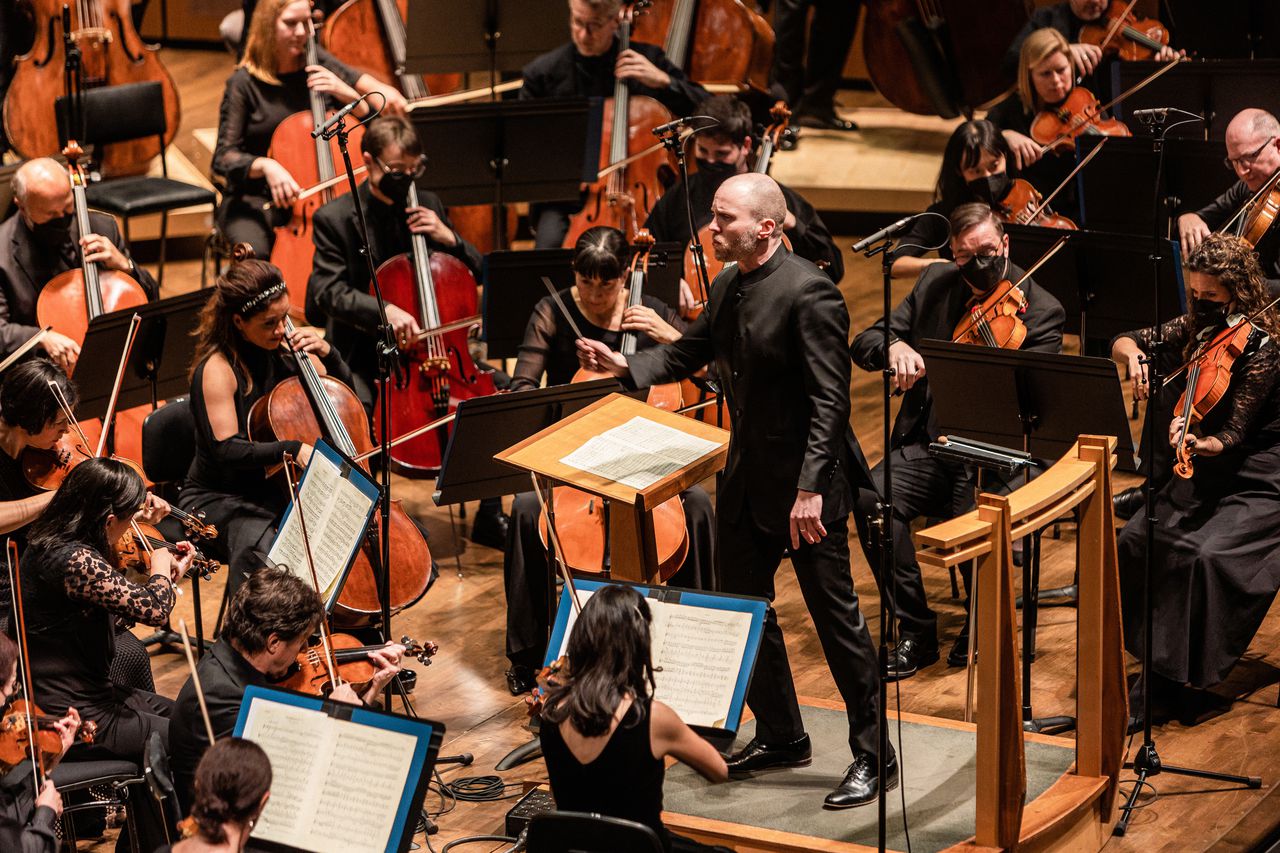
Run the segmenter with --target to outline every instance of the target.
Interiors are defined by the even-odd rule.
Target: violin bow
[[[1154,72],[1146,78],[1106,103],[1098,107],[1094,116],[1086,118],[1082,121],[1078,118],[1071,128],[1061,133],[1049,142],[1042,145],[1040,149],[1041,154],[1045,153],[1064,140],[1068,139],[1074,131],[1094,122],[1107,110],[1143,88],[1170,70],[1186,58],[1178,55],[1165,65]]]
[[[1029,214],[1030,224],[1048,207],[1050,203],[1100,151],[1112,137],[1108,136],[1103,136],[1097,145],[1075,166],[1055,189],[1041,200],[1040,204]]]
[[[1275,173],[1240,208],[1216,233],[1229,233],[1233,225],[1255,207],[1261,199],[1270,193],[1280,181],[1280,168]],[[0,370],[3,370],[3,365],[0,365]]]
[[[1183,372],[1196,362],[1203,353],[1198,350],[1196,356],[1185,362],[1165,378],[1161,386],[1162,388],[1168,385]],[[1280,297],[1277,297],[1267,304],[1258,309],[1252,314],[1247,316],[1242,322],[1248,323],[1252,325],[1255,320],[1268,310],[1280,303]]]
[[[574,611],[580,614],[582,606],[578,596],[571,572],[563,556],[563,549],[556,532],[554,521],[554,513],[550,508],[551,500],[544,496],[539,479],[536,473],[530,472],[534,490],[542,511],[547,520],[547,529],[549,538],[552,543],[556,566],[561,575],[566,591],[570,596]]]
[[[15,639],[19,646],[19,656],[18,661],[24,696],[27,701],[29,719],[35,706],[33,684],[29,660],[27,633],[25,626],[25,621],[17,546],[13,539],[9,539],[6,553],[8,571],[14,606],[16,625]],[[36,744],[36,737],[28,735],[28,750],[33,769],[33,778],[35,793],[37,798],[47,773],[43,757]]]
[[[89,442],[82,428],[62,390],[56,381],[48,379],[47,384],[59,406],[68,419],[69,424],[75,429],[82,445],[87,450],[89,446]]]
[[[41,329],[30,337],[22,344],[10,355],[0,362],[0,373],[5,371],[29,351],[53,329],[51,325]]]
[[[299,489],[292,475],[291,464],[294,460],[290,454],[284,453],[283,466],[292,504],[298,513],[304,549],[313,585],[318,595],[323,599],[323,593],[320,588],[312,552]],[[326,618],[322,618],[319,629],[325,665],[329,672],[331,686],[335,688],[342,683],[333,655]]]
[[[107,410],[102,419],[102,429],[98,445],[94,454],[98,457],[103,457],[106,447],[108,434],[113,420],[126,366],[142,319],[136,312],[131,319],[117,372],[112,389]]]
[[[178,624],[187,663],[190,672],[197,697],[199,706],[209,740],[210,747],[216,742],[216,738],[207,706],[205,697],[192,650],[185,620],[180,617]]]
[[[1010,291],[1021,287],[1031,276],[1054,256],[1070,239],[1071,233],[1062,236],[1010,287]],[[957,337],[969,333],[978,320],[984,318],[990,309],[986,309],[975,318],[971,313],[969,325]]]

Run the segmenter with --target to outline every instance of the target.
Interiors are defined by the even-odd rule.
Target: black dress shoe
[[[1127,520],[1132,518],[1144,506],[1145,498],[1143,487],[1138,486],[1128,488],[1118,493],[1113,496],[1113,507],[1116,517]]]
[[[860,127],[854,122],[843,119],[831,111],[831,113],[803,113],[797,118],[796,122],[799,126],[819,129],[840,131],[844,132],[857,131]]]
[[[830,809],[843,809],[864,805],[877,799],[880,788],[876,755],[868,752],[856,755],[843,780],[824,800],[824,807]],[[899,784],[899,770],[895,752],[891,751],[886,760],[886,773],[885,792],[894,789]]]
[[[769,746],[754,738],[741,750],[728,757],[727,762],[730,777],[743,778],[764,770],[808,766],[812,759],[812,749],[809,736],[805,734],[793,742]]]
[[[919,670],[938,660],[938,646],[925,646],[918,640],[908,638],[899,642],[889,653],[889,662],[888,681],[896,681],[913,676]]]
[[[501,550],[505,547],[510,521],[510,517],[503,511],[478,513],[474,519],[470,538],[473,543]]]
[[[517,696],[530,692],[536,685],[535,673],[527,666],[515,664],[505,673],[508,688],[511,694]]]
[[[968,652],[969,636],[966,631],[957,637],[950,650],[947,656],[947,665],[953,668],[966,667],[968,659]],[[974,661],[977,661],[977,653],[975,649]]]

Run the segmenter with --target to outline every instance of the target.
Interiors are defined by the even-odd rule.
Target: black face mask
[[[72,220],[72,214],[64,214],[60,216],[43,223],[35,224],[28,223],[35,241],[47,250],[59,250],[68,242]]]
[[[984,293],[992,289],[1002,278],[1007,265],[1007,259],[999,254],[992,256],[975,256],[959,267],[963,277],[973,288]]]
[[[999,204],[1008,192],[1011,182],[1007,173],[997,173],[989,176],[968,181],[966,185],[974,197],[992,206]]]
[[[393,202],[402,205],[406,203],[409,191],[414,181],[413,176],[404,172],[393,171],[384,173],[379,180],[378,187],[379,191]]]
[[[698,172],[717,182],[721,182],[737,173],[737,164],[706,160],[701,158],[696,158]]]
[[[1192,300],[1191,311],[1196,323],[1203,328],[1225,324],[1228,316],[1228,303],[1201,298]]]

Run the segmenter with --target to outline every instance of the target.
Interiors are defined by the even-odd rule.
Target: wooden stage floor
[[[409,510],[427,521],[443,574],[421,604],[393,620],[393,634],[437,641],[441,649],[430,668],[420,669],[414,701],[419,714],[446,723],[445,754],[472,752],[476,761],[470,768],[445,768],[445,779],[491,774],[496,760],[527,739],[523,701],[508,694],[503,677],[504,602],[500,552],[452,537],[449,510],[431,505],[432,482],[398,480],[393,489]],[[1165,763],[1261,775],[1265,782],[1262,791],[1240,790],[1180,777],[1160,776],[1153,781],[1158,794],[1135,815],[1128,837],[1111,841],[1107,850],[1161,850],[1246,849],[1280,820],[1280,798],[1272,796],[1280,771],[1280,712],[1275,705],[1280,674],[1280,619],[1274,609],[1223,693],[1238,697],[1226,712],[1191,727],[1175,722],[1158,729],[1158,743]],[[857,202],[867,210],[915,210],[933,182],[946,127],[871,104],[855,113],[866,131],[846,138],[805,139],[796,151],[778,159],[778,171],[812,178],[793,182],[817,187],[823,174],[855,182],[868,144],[879,147],[878,188],[889,182],[912,193],[889,204],[884,193]],[[232,67],[228,55],[219,52],[166,50],[163,57],[182,91],[183,118],[177,146],[203,170],[208,160],[191,131],[215,126],[223,82]],[[1037,716],[1071,713],[1074,706],[1074,611],[1052,607],[1042,612],[1032,690]],[[778,576],[778,613],[786,634],[798,693],[823,699],[839,699],[791,572],[784,566]],[[939,663],[890,689],[890,706],[904,712],[962,718],[964,697],[964,673]],[[511,800],[460,804],[438,819],[440,830],[430,841],[436,849],[453,838],[499,831]],[[846,276],[841,285],[857,332],[876,318],[880,299],[878,262],[846,256]],[[860,372],[854,377],[852,425],[872,461],[882,453],[879,378]],[[1071,582],[1075,531],[1066,524],[1059,540],[1045,540],[1043,587]],[[946,576],[926,577],[929,594],[939,612],[944,653],[962,621],[962,604],[951,598]],[[199,286],[198,249],[185,242],[173,248],[181,258],[167,267],[166,292],[179,292]],[[853,536],[853,576],[874,636],[878,629],[878,601],[872,577]],[[156,654],[152,663],[160,692],[173,696],[187,675],[180,655]],[[537,782],[546,777],[540,761],[502,775],[506,783]],[[222,589],[221,576],[204,588],[204,617],[211,625]],[[177,613],[191,623],[191,595],[181,599]],[[426,804],[434,812],[441,804],[434,792]],[[895,300],[907,293],[909,283],[898,283]],[[815,198],[821,208],[844,198]],[[898,172],[885,175],[883,163],[892,160]],[[855,236],[838,241],[847,249]],[[1120,487],[1134,480],[1121,475]],[[502,849],[477,845],[467,849]]]

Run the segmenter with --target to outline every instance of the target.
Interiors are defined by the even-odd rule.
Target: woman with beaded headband
[[[266,483],[263,471],[288,452],[305,465],[310,459],[313,446],[296,441],[255,442],[248,439],[248,417],[253,404],[285,379],[297,374],[286,344],[285,320],[290,305],[285,283],[277,266],[253,258],[251,248],[241,243],[235,250],[235,262],[215,283],[214,292],[202,311],[191,375],[190,404],[195,425],[196,451],[181,498],[183,508],[203,511],[208,521],[217,526],[229,563],[228,594],[232,594],[245,575],[261,565],[252,551],[267,552],[275,521],[287,502],[287,495]],[[308,353],[321,372],[351,384],[350,370],[335,351],[310,329],[298,329],[287,341],[293,348]]]

